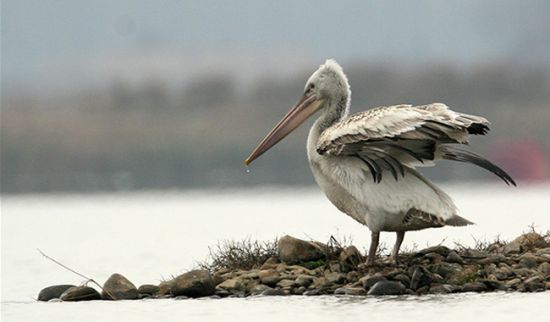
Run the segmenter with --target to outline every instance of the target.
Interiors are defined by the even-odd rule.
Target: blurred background
[[[1,1],[1,193],[64,192],[248,187],[261,184],[312,185],[314,180],[308,168],[305,146],[307,131],[311,121],[253,164],[249,175],[245,174],[242,160],[301,95],[306,79],[327,58],[334,58],[343,66],[352,84],[352,112],[380,105],[423,104],[440,101],[459,111],[483,115],[493,122],[492,131],[488,137],[474,138],[472,148],[503,166],[522,183],[544,181],[549,177],[550,133],[550,1],[449,1],[427,0],[410,2],[396,1],[138,1],[122,0],[94,1],[31,0],[25,1]],[[425,171],[435,181],[486,179],[488,175],[472,166],[443,164]]]

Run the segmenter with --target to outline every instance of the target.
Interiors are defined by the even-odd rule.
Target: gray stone
[[[451,251],[448,247],[441,245],[437,245],[439,246],[433,246],[419,251],[414,255],[417,257],[423,256],[430,253],[436,253],[442,256],[446,257]]]
[[[314,277],[307,275],[302,274],[297,277],[295,281],[296,284],[302,286],[307,287],[313,282],[314,278]]]
[[[253,286],[252,286],[249,291],[251,295],[259,295],[266,290],[271,289],[272,289],[271,287],[261,284],[257,284]]]
[[[283,296],[288,295],[287,293],[280,289],[265,289],[261,294],[261,295],[266,296]]]
[[[316,243],[298,239],[287,235],[282,237],[278,241],[278,254],[280,259],[284,262],[290,264],[312,261],[320,260],[325,258],[325,254],[322,248]]]
[[[511,270],[513,271],[513,273],[517,276],[527,277],[532,275],[534,272],[533,270],[526,268],[515,268]]]
[[[514,290],[518,288],[521,284],[521,279],[517,278],[510,280],[506,282],[505,283],[505,287],[507,287],[509,289],[514,289]]]
[[[260,270],[259,273],[260,282],[266,285],[273,286],[277,284],[282,278],[280,274],[277,270],[273,269],[269,269],[265,270]]]
[[[61,284],[63,285],[56,285],[50,286],[45,288],[40,291],[38,297],[38,301],[49,301],[53,299],[59,299],[64,292],[68,289],[72,287],[75,287],[75,285]]]
[[[334,294],[339,295],[345,295],[358,296],[362,296],[367,294],[366,290],[364,288],[354,287],[340,287],[342,288],[337,288],[334,292]]]
[[[303,295],[306,296],[316,296],[325,294],[319,289],[312,289],[314,290],[309,290],[304,292]]]
[[[543,262],[543,263],[539,265],[538,270],[541,273],[546,276],[550,275],[550,263],[546,262]]]
[[[445,260],[446,260],[446,262],[452,263],[463,264],[464,262],[463,258],[454,251],[451,251],[447,256]]]
[[[214,294],[219,296],[223,298],[223,297],[227,297],[233,294],[229,291],[225,289],[216,287],[215,290]]]
[[[393,281],[380,281],[375,284],[372,287],[368,292],[368,295],[399,295],[404,294],[406,289],[404,285],[399,282]]]
[[[454,263],[441,262],[441,263],[434,264],[429,267],[429,270],[434,273],[438,274],[444,278],[447,278],[452,275],[462,271],[463,268],[460,264]]]
[[[497,268],[493,273],[498,280],[505,280],[513,276],[514,274],[511,268],[506,266],[504,266]]]
[[[121,274],[116,273],[111,275],[103,285],[103,289],[101,295],[103,299],[108,300],[112,300],[111,295],[114,297],[114,300],[127,300],[138,299],[139,295],[138,291],[134,284]]]
[[[101,295],[94,288],[86,286],[75,286],[77,287],[72,287],[68,289],[60,296],[61,300],[66,301],[80,301],[101,300]]]
[[[219,288],[225,289],[229,291],[238,290],[242,291],[243,289],[244,291],[245,286],[241,280],[240,278],[231,278],[233,279],[228,279],[216,286]]]
[[[369,276],[370,275],[362,277],[360,280],[359,280],[364,288],[368,290],[369,289],[375,284],[380,281],[384,281],[387,280],[386,277],[385,277],[381,275],[377,275]]]
[[[433,294],[447,294],[456,291],[456,287],[452,286],[454,285],[446,284],[436,284],[438,285],[434,285],[430,286],[429,292]]]
[[[550,247],[547,247],[538,249],[537,248],[536,255],[550,255]]]
[[[410,285],[410,279],[408,275],[401,273],[403,274],[398,274],[393,277],[393,279],[400,282],[404,285]]]
[[[172,280],[170,280],[162,281],[159,285],[158,297],[159,296],[171,296],[170,291],[175,281],[173,278]]]
[[[412,274],[410,288],[413,290],[417,290],[422,287],[425,286],[429,286],[432,281],[432,276],[428,270],[424,267],[423,266],[419,266],[414,269],[414,270]]]
[[[290,279],[282,279],[277,283],[277,287],[278,286],[282,288],[291,288],[296,285],[295,281]]]
[[[467,283],[462,286],[462,291],[465,292],[484,292],[488,290],[487,285],[481,282],[470,282],[472,283]]]
[[[537,256],[530,253],[525,253],[519,257],[519,263],[522,267],[526,268],[530,268],[530,269],[538,267],[539,259]]]
[[[139,294],[155,295],[158,293],[159,293],[160,288],[158,286],[150,284],[145,284],[140,286],[139,286],[138,290],[137,288]]]
[[[496,264],[502,262],[506,262],[507,260],[507,259],[504,255],[500,254],[494,254],[482,259],[478,260],[478,263],[482,265],[484,265],[494,263]]]
[[[170,293],[174,296],[178,296],[182,295],[191,297],[195,298],[213,295],[215,291],[214,283],[210,274],[207,270],[194,270],[181,275],[180,275],[174,279],[174,283],[170,289]]]
[[[525,280],[523,283],[523,287],[525,291],[532,292],[541,291],[545,290],[545,286],[543,278],[539,276],[535,276]]]
[[[325,274],[324,275],[328,282],[331,283],[340,284],[345,283],[346,279],[345,275],[341,273],[337,272],[325,272]]]

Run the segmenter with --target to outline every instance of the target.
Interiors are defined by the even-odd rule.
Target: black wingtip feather
[[[518,186],[511,176],[502,169],[486,159],[472,152],[460,149],[450,146],[445,146],[443,158],[456,161],[462,162],[466,162],[474,164],[491,172],[496,175],[500,178],[508,185]]]
[[[480,135],[485,135],[489,131],[489,127],[485,124],[479,123],[472,123],[467,129],[467,130],[469,134]]]

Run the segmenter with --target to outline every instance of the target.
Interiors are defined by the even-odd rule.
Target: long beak
[[[311,95],[304,95],[300,100],[282,119],[267,135],[253,151],[248,158],[244,161],[245,165],[249,165],[253,161],[272,147],[294,130],[319,109],[322,105],[323,99],[317,99],[316,95]]]

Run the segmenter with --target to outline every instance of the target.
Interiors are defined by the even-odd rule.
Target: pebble
[[[472,283],[467,283],[462,286],[462,291],[465,292],[486,292],[488,289],[486,285],[484,283],[480,282],[470,282]]]
[[[60,297],[62,301],[82,301],[99,300],[102,298],[99,292],[92,287],[84,286],[77,286],[67,289]]]
[[[38,297],[38,301],[49,301],[53,299],[59,299],[64,292],[68,289],[72,287],[75,287],[75,285],[63,284],[61,285],[56,285],[50,286],[45,288],[40,291]]]
[[[210,274],[207,270],[195,270],[182,274],[175,278],[173,284],[170,289],[171,296],[180,296],[182,295],[195,298],[213,295],[215,291],[214,283]]]
[[[325,254],[322,248],[317,244],[313,242],[303,240],[286,235],[278,239],[278,255],[282,262],[292,264],[296,263],[320,260],[325,258]]]
[[[537,267],[539,262],[539,258],[536,256],[530,253],[525,253],[519,257],[519,263],[522,267],[531,269]]]
[[[445,259],[446,262],[453,263],[462,264],[464,263],[464,259],[456,252],[451,250]]]
[[[122,275],[117,273],[114,273],[107,279],[103,286],[103,289],[101,293],[102,298],[106,300],[112,300],[111,295],[113,296],[115,300],[129,300],[138,299],[139,293],[135,285]]]
[[[375,284],[372,287],[368,292],[367,294],[370,295],[399,295],[404,294],[406,289],[404,285],[399,282],[393,281],[380,281]]]
[[[341,288],[337,288],[334,292],[334,294],[339,295],[343,295],[360,296],[367,295],[367,293],[365,289],[364,288],[360,288],[354,287],[355,288],[349,287],[350,288],[342,287]]]
[[[160,290],[159,286],[150,284],[145,284],[143,285],[142,285],[137,289],[139,294],[156,295],[159,291]]]
[[[366,276],[362,278],[359,280],[361,283],[364,289],[369,289],[375,284],[380,281],[384,281],[388,279],[387,278],[380,274],[381,275]]]

